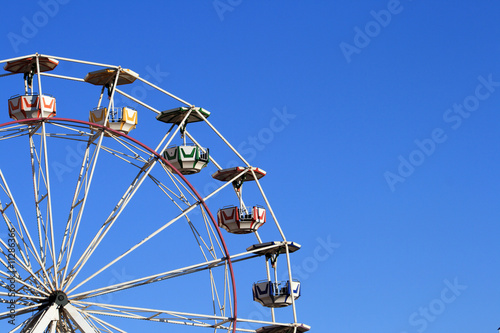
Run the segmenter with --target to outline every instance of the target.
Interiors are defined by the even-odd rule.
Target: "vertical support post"
[[[243,201],[242,194],[243,182],[240,187],[236,189],[236,193],[239,200],[239,211],[240,215],[244,213],[246,214],[247,213],[245,205]]]
[[[41,77],[40,72],[39,55],[37,52],[36,56],[37,76],[39,92],[39,102],[40,104],[40,99],[42,94]]]
[[[271,281],[271,276],[270,272],[269,261],[267,255],[266,256],[266,266],[267,280],[270,281]],[[274,308],[271,308],[271,311],[272,321],[275,322],[275,313]]]
[[[46,186],[47,196],[47,216],[48,222],[50,226],[50,238],[51,242],[49,250],[51,254],[54,269],[53,273],[55,280],[56,285],[56,289],[59,289],[59,282],[57,277],[59,273],[58,271],[59,267],[57,263],[57,259],[55,253],[55,241],[52,208],[51,194],[50,181],[49,171],[48,156],[48,150],[46,136],[46,123],[42,121],[42,139],[44,166],[44,170]],[[39,95],[39,104],[40,102],[41,95]]]
[[[102,101],[103,93],[104,95],[105,86],[103,86],[101,92],[98,102],[97,109],[99,109]]]
[[[112,87],[110,98],[107,111],[105,115],[104,122],[104,126],[106,126],[111,109],[114,105],[113,100],[116,87],[119,77],[121,69],[121,66],[119,66],[116,71],[116,75],[114,81],[114,83]],[[100,134],[103,135],[103,134],[104,133]]]
[[[290,258],[289,247],[287,242],[285,242],[286,255],[287,261],[288,271],[290,287],[291,291],[292,307],[293,311],[294,323],[297,323],[297,315],[296,311],[295,298],[293,294],[293,290],[292,281],[293,283],[291,268]]]

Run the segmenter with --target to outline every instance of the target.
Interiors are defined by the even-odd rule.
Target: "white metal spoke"
[[[153,158],[149,162],[144,165],[127,190],[99,230],[92,241],[78,261],[75,266],[76,270],[70,272],[70,276],[65,286],[66,290],[83,267],[86,262],[98,246],[114,224],[122,212],[153,168],[156,162]],[[72,289],[73,291],[76,287]]]
[[[200,145],[190,133],[186,130],[184,131],[185,135],[198,147],[204,152],[205,152],[204,148]],[[210,160],[217,168],[217,169],[221,170],[222,168],[216,161],[213,157],[213,153],[212,155],[211,153]]]
[[[143,159],[142,156],[135,156],[103,146],[101,149],[125,162],[130,164],[138,168],[140,168],[139,163],[147,163],[147,160]]]
[[[47,291],[49,290],[48,284],[44,283],[39,276],[38,272],[33,271],[30,267],[26,266],[22,261],[17,260],[17,257],[12,260],[12,257],[2,250],[1,253],[7,258],[7,262],[2,261],[2,263],[7,269],[11,274],[15,280],[15,281],[20,283],[31,289],[36,290],[42,294],[48,295]],[[27,273],[37,281],[37,286],[43,286],[44,290],[39,289],[31,284],[29,285],[19,278],[19,272],[12,269],[12,265],[17,264]],[[1,273],[2,275],[5,273]]]
[[[23,136],[28,136],[29,134],[29,129],[24,126],[16,125],[14,126],[10,126],[1,130],[0,131],[0,141],[17,138]]]
[[[14,293],[0,292],[0,296],[16,297],[29,299],[40,300],[44,300],[45,298],[46,297],[41,297],[37,296],[29,295]]]
[[[21,215],[16,203],[8,186],[5,178],[0,168],[0,178],[3,184],[3,187],[12,204],[19,224],[19,230],[23,230],[28,238],[29,243],[32,249],[36,249],[35,245],[30,235],[27,227]],[[37,252],[33,250],[33,254],[36,260],[42,269],[45,278],[48,282],[52,289],[53,286],[48,273],[42,260]]]
[[[182,192],[176,193],[178,192],[175,192],[152,175],[147,176],[155,183],[158,187],[168,198],[171,201],[181,210],[182,210],[180,203],[176,202],[175,198],[174,197],[183,203],[189,206],[189,202],[186,197]],[[169,176],[174,181],[176,180],[175,179],[170,173]],[[167,169],[166,172],[170,172]]]
[[[6,287],[12,283],[10,280],[14,280],[14,282],[22,284],[24,287],[22,287],[17,291],[23,290],[25,286],[32,294],[35,290],[39,295],[43,295],[48,296],[49,294],[45,291],[38,288],[32,284],[30,284],[22,280],[18,275],[14,274],[10,271],[9,270],[10,274],[5,273],[7,272],[0,271],[0,275],[3,275],[9,283],[6,282],[2,279],[1,281],[4,283],[3,287],[10,291],[10,287],[8,288]],[[39,285],[45,285],[44,283],[40,281],[40,280],[36,274],[29,271],[26,271],[32,276],[36,279]]]
[[[207,249],[213,259],[217,257],[215,251],[215,250],[212,245],[209,247],[198,231],[189,218],[190,217],[186,217],[187,220],[190,228],[203,256],[206,261],[208,261],[208,258],[206,254],[204,249]]]
[[[218,238],[214,229],[214,225],[212,224],[210,219],[207,215],[205,210],[201,210],[204,223],[207,234],[210,241],[210,249],[214,249],[211,251],[213,254],[215,259],[215,255],[214,248],[215,250],[214,243],[214,238],[218,248],[222,253],[223,251],[223,247],[220,242]]]
[[[110,330],[113,329],[121,333],[127,333],[127,332],[105,321],[100,318],[89,313],[86,313],[87,316],[95,321],[95,322],[100,324],[106,331],[107,332],[112,333],[114,332]]]
[[[4,206],[0,198],[0,212],[8,230],[10,234],[12,240],[21,239],[22,243],[24,247],[24,252],[21,248],[21,245],[15,240],[16,247],[20,254],[23,261],[23,264],[31,269],[31,264],[29,258],[29,254],[30,250],[27,245],[24,237],[22,228],[16,228],[8,217],[6,212],[9,207],[14,207],[11,209],[16,209],[16,207],[13,203],[12,199]],[[6,189],[5,185],[0,182],[0,189],[6,193]],[[1,239],[0,240],[1,244],[8,250],[9,246]],[[19,227],[19,218],[20,214],[16,211],[16,217]],[[7,253],[5,255],[7,260],[9,260]],[[12,236],[18,236],[14,238]]]
[[[90,314],[113,316],[132,319],[185,325],[211,328],[230,329],[226,324],[231,323],[232,318],[228,317],[204,314],[164,310],[120,305],[106,304],[96,302],[76,301],[73,303],[83,305],[88,307],[83,311]],[[276,325],[293,328],[294,324],[272,322],[260,320],[254,320],[242,318],[238,318],[237,321],[243,323],[249,323],[269,325]],[[255,332],[255,330],[238,328],[235,330],[245,332]]]
[[[31,161],[33,182],[34,190],[35,201],[36,215],[38,231],[39,249],[42,261],[45,266],[46,262],[46,255],[45,246],[47,238],[47,230],[46,226],[43,221],[43,215],[40,206],[41,202],[46,198],[46,195],[40,195],[39,189],[40,187],[40,179],[44,176],[40,177],[40,173],[42,173],[41,160],[40,156],[37,151],[34,141],[33,134],[38,130],[40,126],[36,126],[30,134],[29,142],[30,146]]]
[[[133,280],[111,285],[105,287],[76,294],[72,294],[73,299],[80,299],[94,297],[109,293],[157,282],[172,278],[205,270],[221,266],[225,266],[227,263],[227,258],[219,258],[212,260],[172,270],[144,277]],[[231,255],[231,259],[233,263],[253,258],[256,256],[255,251],[249,251],[247,252],[243,252],[235,255]],[[274,244],[267,247],[263,247],[264,250],[278,247],[281,244]]]
[[[149,158],[151,153],[134,144],[129,142],[125,142],[123,138],[115,136],[112,138],[125,150],[112,149],[108,148],[108,151],[117,156],[121,155],[130,159],[136,160],[140,163],[147,163],[149,159],[146,159],[139,155],[140,154],[147,155]],[[102,149],[107,148],[106,146]]]
[[[91,158],[89,157],[92,144],[92,138],[89,139],[82,162],[78,179],[71,206],[65,233],[61,247],[60,261],[65,251],[67,253],[64,271],[61,275],[62,284],[64,283],[76,240],[89,192],[92,182],[97,159],[99,155],[99,147],[102,147],[102,133],[96,148],[93,153]],[[74,218],[74,210],[78,208],[75,220]]]
[[[98,142],[94,151],[91,164],[89,177],[86,179],[86,185],[84,193],[83,200],[80,204],[80,210],[78,214],[76,224],[75,222],[76,227],[69,253],[71,256],[73,245],[76,240],[76,232],[80,223],[82,217],[82,213],[84,209],[86,200],[95,169],[100,150],[101,150],[105,131],[101,130],[99,133],[99,137]],[[66,276],[66,269],[64,270],[63,283],[63,289],[67,289],[82,267],[85,262],[81,260],[85,257],[85,252],[77,262],[74,269]],[[88,151],[90,144],[93,141],[91,137],[87,149]],[[68,267],[70,256],[67,259],[66,267]],[[83,171],[85,162],[83,162],[81,171]],[[76,191],[79,191],[77,186]],[[86,252],[90,248],[87,248]],[[108,116],[107,114],[105,120]],[[109,106],[108,111],[109,113]]]
[[[135,102],[156,113],[156,114],[160,114],[160,111],[139,100],[124,92],[118,89],[116,89],[117,92]]]
[[[20,308],[16,308],[13,314],[17,316],[30,312],[39,307],[40,307],[40,304],[32,304],[34,305],[27,306]],[[11,311],[9,310],[1,313],[0,314],[0,320],[2,319],[9,318],[11,314]]]
[[[59,60],[63,60],[65,61],[77,63],[102,67],[107,68],[119,68],[119,66],[101,63],[86,61],[57,56],[54,56],[42,54],[41,56]],[[13,59],[13,60],[17,59],[24,58],[26,57],[22,57]],[[9,61],[13,61],[11,60],[6,60]]]
[[[57,75],[48,73],[40,73],[40,75],[45,76],[57,78],[64,79],[81,82],[85,82],[84,79],[68,76],[61,75]]]
[[[4,209],[0,209],[3,219],[5,223],[10,234],[16,236],[15,238],[11,238],[12,241],[13,239],[15,244],[15,248],[21,255],[21,260],[17,255],[16,257],[17,261],[21,262],[24,266],[28,268],[28,271],[31,271],[31,264],[29,260],[29,253],[32,251],[28,247],[24,238],[23,234],[16,228],[14,226],[10,220],[7,216],[5,212],[6,208]],[[6,249],[6,253],[0,247],[0,250],[6,259],[7,261],[11,261],[13,256],[9,251],[10,247],[3,239],[0,239],[0,244]],[[21,239],[24,249],[26,253],[22,250],[21,245],[17,242],[17,238]],[[0,199],[0,207],[3,205]]]
[[[227,140],[212,124],[208,121],[206,117],[203,117],[203,116],[199,111],[195,109],[195,110],[198,114],[209,127],[220,137],[223,141],[232,151],[232,152],[236,154],[246,166],[250,167],[250,165],[243,157]]]
[[[31,54],[23,56],[22,56],[6,59],[0,61],[0,64],[3,63],[14,61],[22,59],[29,57],[32,57],[36,55],[37,54]]]
[[[30,146],[32,166],[33,176],[33,183],[35,195],[35,201],[37,220],[39,231],[39,242],[43,264],[45,265],[47,260],[46,251],[48,249],[53,264],[56,264],[54,226],[52,210],[52,205],[49,170],[48,163],[48,155],[46,131],[46,125],[43,121],[40,127],[36,126],[33,130],[30,136]],[[33,136],[38,134],[38,130],[41,130],[40,137],[40,144],[37,151]],[[57,274],[57,269],[54,269],[52,272],[56,290],[58,287],[58,282],[55,278]],[[45,212],[46,216],[44,220],[42,215],[43,211],[41,203],[45,201]]]
[[[83,202],[86,196],[80,199],[80,194],[87,181],[87,174],[89,170],[89,155],[90,143],[88,143],[83,157],[77,182],[70,209],[69,215],[64,233],[60,251],[58,261],[59,266],[63,260],[64,255],[66,255],[66,264],[62,274],[61,275],[61,284],[64,280],[69,264],[74,243],[79,226],[79,222],[81,215]],[[75,214],[74,211],[78,208],[76,223],[73,219]]]
[[[178,97],[159,87],[144,79],[140,77],[137,77],[137,79],[156,89],[173,98],[183,103],[188,106],[192,106],[193,104],[187,102]]]
[[[138,243],[133,246],[128,250],[121,255],[116,258],[103,267],[76,286],[69,291],[70,294],[72,292],[96,276],[101,273],[106,269],[132,252],[162,231],[178,220],[183,217],[199,204],[195,204],[187,209],[182,213],[165,224]]]
[[[139,320],[147,320],[157,322],[180,324],[192,326],[207,327],[214,327],[212,323],[207,323],[214,320],[223,321],[231,319],[219,316],[170,311],[154,309],[106,304],[91,302],[76,301],[75,303],[95,307],[102,308],[93,310],[89,307],[84,311],[93,314],[106,315]]]

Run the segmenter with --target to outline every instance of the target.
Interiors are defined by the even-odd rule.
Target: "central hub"
[[[69,303],[69,301],[66,294],[62,291],[55,291],[49,298],[50,303],[55,303],[58,305],[63,306]]]

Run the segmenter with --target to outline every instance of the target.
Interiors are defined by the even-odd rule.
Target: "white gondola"
[[[183,145],[181,146],[172,147],[166,149],[163,154],[164,158],[178,170],[181,174],[186,175],[197,173],[208,164],[209,160],[209,148],[201,148],[197,146],[193,145]]]
[[[217,215],[219,228],[220,227],[231,233],[238,234],[244,234],[254,232],[266,222],[266,212],[265,208],[258,206],[254,206],[246,212],[242,211],[236,206],[226,207],[219,210]]]
[[[11,97],[8,101],[9,117],[15,120],[38,118],[45,118],[54,117],[56,114],[56,101],[54,97],[46,95],[18,95]]]
[[[284,281],[272,282],[267,280],[265,281],[260,281],[253,284],[253,300],[258,302],[264,306],[272,308],[276,308],[285,307],[291,305],[293,301],[292,298],[297,299],[301,296],[300,282],[295,280],[290,283],[290,281]]]
[[[91,111],[90,110],[89,121],[98,124],[103,125],[117,131],[127,134],[136,127],[137,123],[137,112],[135,109],[128,107],[112,108],[109,113],[107,121],[104,119],[108,110],[105,106],[100,108],[96,108]]]
[[[212,176],[215,179],[225,182],[231,181],[239,201],[239,207],[233,206],[224,207],[218,211],[218,223],[219,227],[223,228],[227,231],[234,234],[247,234],[255,231],[266,222],[266,212],[265,208],[258,206],[248,207],[244,204],[242,196],[242,186],[245,181],[254,181],[261,178],[267,174],[264,170],[254,167],[235,167],[216,171]]]

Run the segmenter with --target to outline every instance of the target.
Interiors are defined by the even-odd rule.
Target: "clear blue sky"
[[[397,332],[495,332],[500,323],[499,313],[498,258],[500,171],[500,30],[498,1],[430,1],[416,0],[364,1],[253,1],[247,0],[165,1],[109,1],[43,0],[4,2],[0,35],[2,59],[38,52],[47,54],[120,65],[156,79],[160,86],[213,113],[213,122],[254,164],[268,172],[263,184],[288,238],[302,244],[303,248],[292,256],[296,275],[303,283],[302,297],[297,301],[299,321],[312,325],[313,332]],[[249,296],[245,315],[258,316]],[[8,121],[6,108],[1,122]]]

